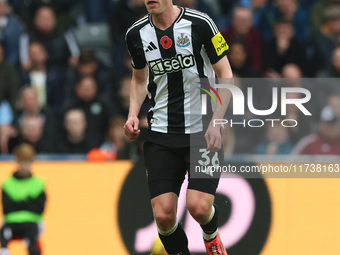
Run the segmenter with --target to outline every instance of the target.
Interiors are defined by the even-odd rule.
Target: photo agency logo
[[[215,84],[214,88],[206,83],[199,82],[202,86],[198,88],[206,93],[201,95],[201,115],[207,115],[207,108],[208,104],[207,95],[211,97],[216,107],[219,102],[222,106],[222,102],[226,98],[226,94],[231,94],[232,100],[231,107],[232,105],[232,116],[245,116],[246,114],[245,105],[248,111],[254,116],[258,116],[258,118],[245,118],[243,119],[237,118],[237,121],[232,119],[214,119],[213,122],[214,126],[219,125],[230,125],[230,127],[236,126],[251,127],[262,127],[269,122],[273,128],[278,121],[284,127],[294,127],[298,125],[298,119],[286,119],[287,111],[287,106],[292,105],[294,106],[306,116],[312,116],[311,112],[305,106],[311,99],[311,93],[308,89],[300,87],[273,87],[271,93],[272,98],[268,98],[272,103],[270,109],[256,109],[254,105],[254,91],[253,87],[247,87],[246,97],[244,93],[238,86],[231,84]],[[280,118],[270,118],[270,116],[277,115],[273,113],[279,113]],[[299,95],[294,98],[289,97],[290,94]]]

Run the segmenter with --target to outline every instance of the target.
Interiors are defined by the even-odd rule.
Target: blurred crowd
[[[131,73],[131,60],[125,48],[125,32],[135,21],[147,13],[142,0],[0,0],[0,154],[12,153],[14,146],[24,142],[33,145],[38,153],[87,153],[96,147],[114,154],[113,158],[133,158],[140,153],[140,144],[127,141],[122,129],[128,114]],[[215,21],[230,47],[229,58],[235,77],[244,78],[340,78],[340,0],[174,0],[176,4],[205,12]],[[335,80],[326,84],[299,81],[288,86],[307,88],[312,94],[310,109],[314,117],[303,116],[297,107],[287,107],[287,119],[299,119],[299,125],[293,128],[286,128],[281,125],[250,130],[246,127],[228,127],[223,130],[226,154],[238,153],[281,154],[297,153],[304,154],[340,154],[340,85]],[[260,109],[270,109],[272,85],[254,89],[254,104]],[[144,103],[140,114],[142,127],[147,128],[148,101]],[[248,111],[243,117],[247,119],[258,118]],[[242,78],[239,87],[247,92],[247,85],[242,84]],[[290,98],[300,98],[300,94],[291,94]],[[232,112],[230,106],[227,116]]]

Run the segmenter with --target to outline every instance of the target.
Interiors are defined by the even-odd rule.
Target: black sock
[[[175,231],[171,234],[167,236],[163,235],[159,233],[159,236],[163,244],[165,249],[169,255],[190,255],[190,253],[188,249],[188,240],[186,235],[181,225],[179,223]]]
[[[218,225],[218,209],[216,205],[214,203],[215,212],[211,220],[207,224],[203,225],[201,225],[201,227],[206,234],[214,234],[212,233],[216,232]]]

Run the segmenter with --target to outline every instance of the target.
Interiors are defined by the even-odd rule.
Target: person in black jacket
[[[73,153],[81,154],[89,152],[89,151],[97,146],[93,143],[93,139],[91,139],[90,135],[86,135],[85,131],[87,127],[87,123],[84,111],[80,109],[75,108],[69,110],[65,113],[64,120],[64,129],[60,131],[58,138],[55,144],[56,148],[55,147],[55,152],[64,154]]]
[[[5,58],[5,52],[4,47],[0,42],[0,101],[5,100],[6,100],[10,103],[12,110],[14,107],[16,98],[18,91],[18,86],[17,75],[15,71],[15,68],[9,64]]]
[[[230,52],[229,57],[231,68],[232,66],[233,73],[241,78],[259,78],[260,74],[256,72],[250,64],[249,55],[246,48],[245,44],[241,42],[236,41],[229,45],[230,49]]]
[[[67,100],[64,104],[62,108],[63,118],[68,110],[76,108],[81,110],[85,113],[87,125],[86,132],[86,136],[91,139],[91,143],[96,147],[98,147],[104,142],[109,120],[114,114],[115,112],[113,108],[110,103],[101,98],[97,94],[97,90],[98,86],[94,78],[90,76],[85,76],[87,77],[82,77],[75,87],[76,98]]]
[[[63,70],[70,64],[75,65],[79,56],[79,49],[74,37],[70,31],[64,32],[58,29],[55,13],[52,8],[46,6],[38,9],[35,14],[34,21],[34,28],[21,36],[20,40],[21,48],[20,46],[21,54],[21,65],[23,69],[28,69],[31,63],[28,58],[28,43],[33,42],[38,42],[42,44],[47,51],[49,57],[47,62],[47,66],[52,67],[59,68]]]
[[[306,60],[306,55],[304,46],[298,40],[294,35],[295,32],[293,24],[285,20],[279,20],[275,25],[275,37],[271,40],[264,44],[263,55],[263,68],[264,76],[270,78],[275,78],[279,77],[283,67],[284,66],[289,63],[293,63],[300,67],[304,73],[306,72],[305,68],[307,63]]]
[[[23,238],[28,240],[27,247],[30,255],[40,255],[40,251],[38,243],[38,239],[46,200],[45,185],[44,181],[32,175],[30,170],[35,156],[35,150],[30,144],[21,144],[15,148],[14,152],[16,156],[16,160],[18,164],[18,170],[2,184],[2,202],[4,218],[4,223],[0,231],[1,247],[1,255],[8,255],[9,253],[7,246],[10,240],[14,238]]]
[[[38,153],[52,153],[52,146],[55,136],[55,117],[48,107],[40,107],[36,90],[30,87],[23,87],[20,96],[19,107],[16,108],[14,112],[14,120],[11,127],[15,129],[15,131],[7,137],[8,141],[8,148],[9,152],[12,152],[13,148],[22,143],[28,143],[32,145]]]
[[[52,110],[54,114],[58,114],[63,98],[63,92],[64,74],[57,68],[50,67],[46,64],[49,58],[49,56],[45,48],[41,43],[37,42],[32,42],[29,46],[29,56],[30,66],[28,70],[21,70],[20,75],[20,86],[23,87],[28,85],[36,90],[38,97],[41,108],[47,106]]]
[[[112,93],[111,75],[110,70],[103,65],[96,57],[92,50],[82,50],[80,54],[78,63],[76,67],[70,66],[66,73],[66,77],[64,85],[64,94],[63,99],[65,101],[71,98],[75,98],[75,92],[74,90],[77,83],[82,77],[91,76],[96,80],[98,87],[98,95],[109,100]]]

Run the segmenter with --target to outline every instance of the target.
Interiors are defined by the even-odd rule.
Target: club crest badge
[[[183,34],[185,33],[181,33],[181,36],[178,36],[177,41],[177,43],[176,43],[178,47],[186,47],[190,45],[190,41],[188,36],[186,35]]]

